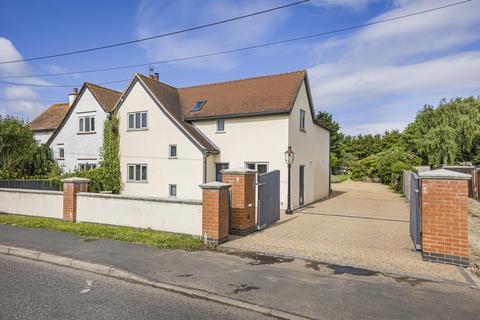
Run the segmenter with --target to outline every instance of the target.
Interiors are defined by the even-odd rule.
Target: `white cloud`
[[[244,19],[201,30],[145,42],[140,45],[146,50],[150,59],[157,60],[203,54],[252,44],[264,40],[279,28],[288,16],[288,10],[283,10]],[[190,27],[237,16],[269,8],[279,4],[277,1],[213,1],[201,1],[181,0],[173,2],[161,2],[149,0],[144,0],[141,4],[137,13],[137,25],[136,32],[140,37],[144,37]],[[237,66],[238,62],[234,55],[225,55],[185,62],[177,64],[182,66],[213,69],[220,71],[230,70]]]
[[[353,125],[349,125],[342,127],[342,132],[350,135],[369,134],[373,134],[382,133],[386,131],[395,129],[402,130],[407,126],[407,122],[374,122],[372,123],[366,123]]]
[[[480,21],[477,14],[480,10],[479,1],[466,4],[397,21],[372,26],[358,31],[346,36],[333,38],[316,46],[311,54],[312,66],[309,70],[313,94],[318,107],[345,116],[349,113],[360,114],[355,120],[338,118],[341,125],[352,132],[380,132],[388,129],[388,125],[397,126],[404,124],[405,110],[401,108],[391,108],[392,104],[409,106],[409,121],[413,120],[416,111],[427,103],[438,103],[439,99],[467,95],[477,95],[480,90],[480,51],[478,46],[480,39]],[[392,9],[371,20],[377,21],[451,3],[446,1],[420,1],[400,0],[395,2]],[[402,116],[402,122],[398,121],[398,116]]]
[[[380,1],[378,0],[315,0],[311,2],[315,5],[323,6],[328,7],[339,7],[352,9],[356,10],[365,9],[369,4]]]
[[[27,119],[31,119],[31,117],[39,113],[39,112],[44,106],[42,103],[34,101],[24,101],[38,99],[38,95],[35,90],[27,86],[7,85],[1,85],[0,88],[3,92],[3,96],[5,100],[0,100],[0,115],[4,116],[8,115],[21,117]],[[15,60],[22,59],[22,56],[10,40],[0,37],[0,61]],[[5,64],[0,65],[0,75],[5,76],[22,74],[26,74],[30,72],[28,65],[24,62],[17,63]],[[22,80],[2,79],[2,80],[14,82],[24,82],[42,84],[49,83],[42,80],[34,78],[29,78],[26,80]],[[21,101],[10,101],[9,99],[19,100],[20,99],[26,99]]]

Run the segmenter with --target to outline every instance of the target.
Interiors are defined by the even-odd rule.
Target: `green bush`
[[[397,191],[402,190],[402,176],[403,170],[414,170],[414,167],[420,164],[420,159],[416,156],[400,147],[393,147],[391,148],[376,154],[367,157],[356,162],[352,169],[352,180],[371,180],[381,182],[389,185]]]

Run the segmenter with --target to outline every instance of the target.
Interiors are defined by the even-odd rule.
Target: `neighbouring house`
[[[46,144],[49,139],[54,132],[58,127],[65,117],[70,107],[69,103],[58,103],[50,106],[32,121],[28,124],[33,133],[34,137],[38,143],[42,144]]]
[[[121,94],[120,92],[89,83],[84,83],[79,92],[76,88],[69,96],[70,106],[66,115],[50,137],[47,142],[51,149],[55,162],[66,172],[77,170],[88,170],[96,167],[100,160],[100,151],[103,144],[103,129],[105,121],[113,110],[115,105]]]
[[[158,74],[148,77],[136,74],[114,109],[120,119],[120,161],[124,195],[163,197],[177,197],[183,199],[203,199],[199,184],[221,179],[221,169],[242,167],[256,170],[260,174],[274,170],[280,170],[281,207],[286,208],[288,176],[284,153],[290,145],[296,154],[291,171],[292,208],[297,208],[328,196],[330,183],[329,170],[329,131],[314,119],[315,114],[306,71],[297,71],[288,73],[181,88],[176,88],[159,81]]]

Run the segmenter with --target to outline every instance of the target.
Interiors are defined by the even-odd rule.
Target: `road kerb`
[[[155,282],[120,269],[107,266],[59,256],[48,253],[39,252],[17,247],[0,246],[0,254],[10,255],[62,266],[69,267],[80,270],[99,274],[111,277],[138,283],[181,294],[188,296],[202,299],[246,310],[266,315],[269,315],[282,320],[312,320],[309,318],[303,317],[267,307],[260,306],[255,304],[230,298],[213,293],[191,288],[184,287],[160,282]]]

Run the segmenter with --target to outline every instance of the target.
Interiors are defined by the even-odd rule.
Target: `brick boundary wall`
[[[421,198],[422,228],[422,258],[427,261],[450,264],[461,266],[469,266],[468,218],[468,182],[469,176],[459,173],[452,174],[443,172],[437,173],[436,177],[433,170],[428,175],[420,173],[422,188]]]
[[[253,232],[256,230],[256,198],[255,185],[256,171],[249,169],[240,168],[238,169],[230,169],[222,170],[222,181],[225,183],[231,184],[231,216],[232,220],[230,233],[233,234],[243,236]]]
[[[228,241],[229,233],[229,196],[230,198],[229,188],[232,186],[226,183],[214,182],[203,184],[199,186],[202,188],[202,235],[206,243],[213,245],[218,245]]]
[[[73,177],[74,178],[62,179],[61,181],[63,184],[64,195],[63,204],[63,220],[71,222],[76,222],[77,206],[77,198],[76,194],[80,192],[88,192],[88,187],[89,179]]]

